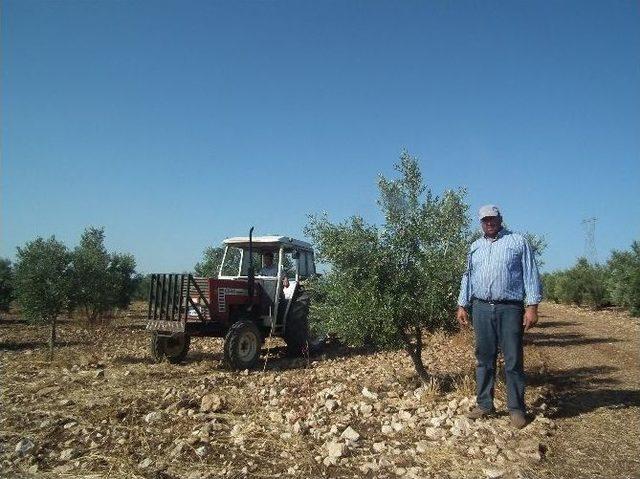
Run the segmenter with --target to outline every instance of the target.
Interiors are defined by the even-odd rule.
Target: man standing
[[[499,347],[504,356],[508,406],[512,425],[520,429],[526,425],[524,396],[525,388],[525,378],[523,364],[523,332],[534,326],[538,320],[538,304],[542,298],[540,278],[531,247],[522,235],[508,231],[502,227],[502,215],[495,205],[487,205],[480,208],[479,215],[484,236],[472,243],[469,251],[466,270],[462,278],[458,304],[457,319],[461,326],[469,325],[467,308],[471,308],[475,341],[477,406],[468,415],[472,420],[485,417],[494,412],[493,400],[496,362]]]

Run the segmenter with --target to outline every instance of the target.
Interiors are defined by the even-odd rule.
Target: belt
[[[506,305],[510,305],[523,306],[524,302],[521,300],[485,300],[480,298],[476,298],[474,297],[473,299],[486,304],[496,305],[494,304]]]

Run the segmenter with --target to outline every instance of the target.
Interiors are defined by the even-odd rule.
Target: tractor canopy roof
[[[268,236],[257,236],[252,238],[253,246],[258,250],[279,248],[281,245],[287,250],[291,250],[295,249],[302,250],[313,251],[312,245],[309,243],[289,237],[274,235]],[[223,244],[230,246],[245,247],[249,247],[249,237],[232,237],[224,240]]]

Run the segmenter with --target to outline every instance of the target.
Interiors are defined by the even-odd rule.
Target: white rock
[[[432,441],[438,440],[443,437],[446,433],[441,429],[433,427],[428,427],[424,429],[424,434],[426,438]]]
[[[385,442],[375,442],[373,445],[373,449],[376,453],[380,453],[386,450],[387,446]]]
[[[200,457],[205,457],[208,452],[208,446],[206,445],[202,445],[195,449],[196,454]]]
[[[506,471],[501,469],[483,469],[483,472],[485,476],[489,479],[498,479],[504,476],[504,475]]]
[[[421,454],[422,454],[428,451],[429,449],[428,443],[424,441],[420,441],[416,443],[416,451]]]
[[[381,430],[382,434],[388,435],[393,433],[394,431],[394,430],[390,425],[384,424],[386,425],[382,425]]]
[[[23,439],[19,441],[16,445],[15,450],[16,453],[23,455],[27,453],[32,449],[33,449],[35,445],[34,444],[31,440],[27,438],[23,438]]]
[[[378,394],[369,390],[366,386],[362,390],[362,395],[367,398],[373,400],[377,400],[378,398]]]
[[[364,415],[366,415],[371,414],[373,410],[373,406],[369,404],[363,403],[361,403],[359,408],[361,413]]]
[[[328,455],[328,457],[333,458],[339,458],[345,455],[347,451],[346,445],[342,443],[332,442],[326,443],[326,448]]]
[[[75,454],[75,450],[72,448],[67,448],[69,449],[64,449],[60,454],[59,459],[65,461],[69,460],[73,458]]]
[[[402,430],[404,427],[405,426],[401,423],[397,422],[393,422],[391,425],[394,431],[398,432]]]
[[[141,461],[138,465],[138,468],[143,469],[145,469],[149,467],[153,464],[153,460],[150,458],[145,458],[145,459]]]
[[[412,415],[409,411],[403,410],[404,411],[400,411],[398,414],[399,419],[406,421],[410,420],[413,416]]]
[[[216,394],[207,394],[202,397],[200,407],[200,411],[204,413],[211,412],[218,412],[222,410],[224,406],[224,401],[221,397]]]
[[[331,412],[337,409],[338,405],[337,401],[332,399],[327,399],[324,404],[327,411]]]
[[[349,426],[341,433],[341,438],[346,439],[353,442],[357,442],[360,439],[361,435],[350,426]]]
[[[162,413],[158,411],[153,411],[144,416],[144,421],[148,423],[151,423],[156,422],[162,420]]]

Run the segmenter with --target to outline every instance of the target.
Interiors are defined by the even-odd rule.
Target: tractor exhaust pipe
[[[253,263],[253,254],[252,235],[254,228],[252,225],[249,232],[249,256],[248,279],[248,285],[247,283],[248,288],[249,304],[251,305],[253,304],[252,299],[254,295],[255,275]]]

